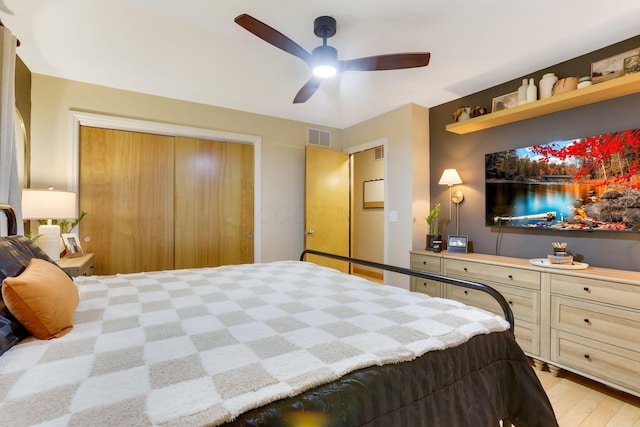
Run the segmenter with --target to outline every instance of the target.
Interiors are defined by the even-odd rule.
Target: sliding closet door
[[[254,243],[253,236],[254,206],[254,196],[253,145],[176,137],[175,154],[175,268],[185,268],[246,263],[253,263]]]
[[[80,168],[79,191],[80,209],[88,213],[80,227],[80,238],[84,251],[95,253],[95,274],[108,274],[170,269],[174,264],[174,201],[173,197],[174,171],[174,137],[88,127],[82,126],[80,132]]]

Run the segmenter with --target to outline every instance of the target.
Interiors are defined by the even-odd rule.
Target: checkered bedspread
[[[216,425],[233,419],[238,414],[330,381],[362,367],[412,360],[428,351],[439,350],[464,342],[474,335],[508,329],[508,323],[496,316],[452,301],[428,297],[391,286],[379,285],[307,262],[287,261],[270,263],[75,279],[81,296],[74,329],[62,338],[46,341],[32,340],[19,344],[0,358],[0,423],[11,425],[146,425]]]

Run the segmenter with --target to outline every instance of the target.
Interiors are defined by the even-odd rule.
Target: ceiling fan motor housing
[[[333,17],[327,16],[320,16],[314,20],[314,34],[321,38],[329,38],[335,35],[337,26],[336,21]]]

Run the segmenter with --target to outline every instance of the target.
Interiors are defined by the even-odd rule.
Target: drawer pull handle
[[[513,305],[513,301],[508,301],[509,306],[510,305]]]
[[[589,292],[590,291],[589,287],[585,287],[582,289],[586,292]]]
[[[465,267],[463,268],[466,273],[468,271],[467,268],[467,267]]]
[[[508,276],[509,279],[513,279],[513,277],[510,273]]]
[[[465,295],[468,295],[468,291],[466,289],[464,292]]]
[[[426,265],[426,261],[421,262],[424,264],[422,265]]]
[[[584,357],[586,359],[590,359],[590,355],[589,354],[585,354]]]
[[[585,318],[583,319],[585,323],[589,324],[590,322],[589,318]]]

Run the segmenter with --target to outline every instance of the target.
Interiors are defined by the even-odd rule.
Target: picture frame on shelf
[[[625,59],[639,55],[640,55],[640,48],[636,48],[598,61],[592,62],[591,67],[591,76],[593,84],[595,84],[614,79],[622,76],[626,74],[625,69]]]
[[[518,91],[513,92],[499,96],[493,98],[492,103],[492,112],[502,111],[517,106],[518,100]]]
[[[635,73],[640,72],[640,54],[636,55],[634,55],[624,59],[624,75],[632,74]]]
[[[468,235],[449,235],[447,238],[447,251],[451,253],[468,253]]]
[[[65,233],[61,235],[66,250],[65,257],[72,258],[76,257],[80,257],[84,255],[84,253],[80,244],[79,238],[76,233]]]

